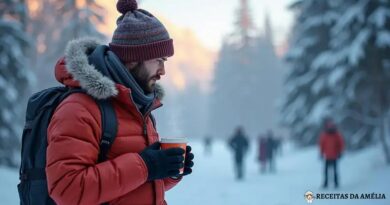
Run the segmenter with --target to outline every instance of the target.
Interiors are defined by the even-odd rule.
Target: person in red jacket
[[[319,143],[320,152],[321,158],[325,160],[324,176],[324,180],[323,187],[327,189],[328,183],[328,170],[333,167],[334,179],[334,183],[336,188],[339,186],[338,182],[337,163],[341,156],[344,149],[344,141],[342,136],[337,129],[337,128],[333,121],[327,120],[324,125],[324,131],[321,133]]]
[[[75,93],[64,99],[56,109],[53,115],[48,128],[48,139],[46,172],[50,197],[58,204],[72,205],[77,204],[86,204],[90,205],[107,203],[118,205],[162,205],[166,204],[164,194],[181,180],[183,176],[190,174],[192,170],[194,156],[191,152],[191,147],[187,146],[186,150],[175,148],[160,150],[159,138],[151,112],[162,105],[160,101],[161,96],[156,81],[165,75],[164,62],[174,53],[172,40],[162,23],[150,13],[137,7],[135,0],[119,0],[117,4],[117,10],[123,14],[117,19],[117,27],[109,46],[102,45],[95,39],[81,39],[72,41],[67,45],[65,56],[58,61],[55,70],[56,79],[67,87],[81,87],[87,93]],[[94,99],[109,99],[114,107],[117,119],[117,135],[108,154],[106,161],[98,163],[99,145],[102,132],[101,112]],[[184,166],[184,174],[179,176],[179,170]],[[183,155],[186,151],[185,161]]]

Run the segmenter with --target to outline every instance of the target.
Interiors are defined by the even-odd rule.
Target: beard
[[[156,78],[156,76],[150,76],[145,67],[143,63],[139,63],[137,66],[130,70],[130,72],[133,76],[138,84],[143,90],[145,94],[149,94],[154,92],[155,88],[155,80],[153,83],[153,78]]]

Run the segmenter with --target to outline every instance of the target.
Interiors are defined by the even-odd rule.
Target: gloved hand
[[[186,149],[186,155],[185,160],[184,171],[182,175],[184,176],[192,173],[192,168],[194,164],[193,162],[194,156],[193,152],[192,154],[191,151],[192,150],[191,146],[187,146]]]
[[[184,167],[183,159],[184,159],[183,155],[185,151],[180,148],[173,148],[162,150],[160,150],[160,143],[156,142],[149,146],[144,149],[140,154],[142,158],[147,166],[148,170],[148,179],[149,181],[158,179],[162,179],[168,177],[177,176],[179,173],[179,169]]]

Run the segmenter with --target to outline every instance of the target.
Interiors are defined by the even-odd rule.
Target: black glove
[[[187,146],[186,149],[186,155],[185,160],[184,171],[182,175],[184,176],[192,173],[192,168],[194,164],[193,160],[194,158],[194,154],[192,153],[191,152],[192,149],[191,146]]]
[[[173,148],[162,150],[160,150],[160,144],[161,143],[157,142],[145,148],[140,154],[142,158],[147,166],[148,170],[148,179],[149,181],[158,179],[162,179],[168,177],[177,176],[179,173],[179,169],[184,167],[183,159],[184,159],[183,155],[185,151],[180,148]]]

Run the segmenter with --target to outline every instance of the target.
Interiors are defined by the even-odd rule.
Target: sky
[[[175,24],[179,26],[186,27],[194,31],[204,44],[212,50],[218,50],[221,44],[223,37],[232,31],[234,22],[236,18],[237,9],[241,0],[166,0],[162,1],[148,0],[143,0],[140,5],[141,8],[144,8],[152,12],[160,13]],[[265,16],[268,12],[274,31],[275,45],[278,46],[285,43],[289,31],[294,17],[287,7],[292,0],[248,0],[248,2],[255,26],[261,31],[264,23]]]
[[[241,0],[166,0],[162,1],[150,0],[139,1],[139,7],[148,11],[157,16],[162,16],[177,26],[189,29],[195,33],[195,34],[205,46],[214,51],[218,51],[221,45],[224,36],[232,32],[233,26],[236,18],[236,14]],[[286,44],[288,34],[293,22],[293,13],[287,9],[288,5],[294,0],[248,0],[248,2],[253,20],[256,27],[261,33],[266,14],[268,14],[273,27],[275,46],[281,46]],[[98,1],[108,9],[111,16],[107,20],[113,23],[117,17],[113,11],[115,7],[112,1],[100,0]]]

